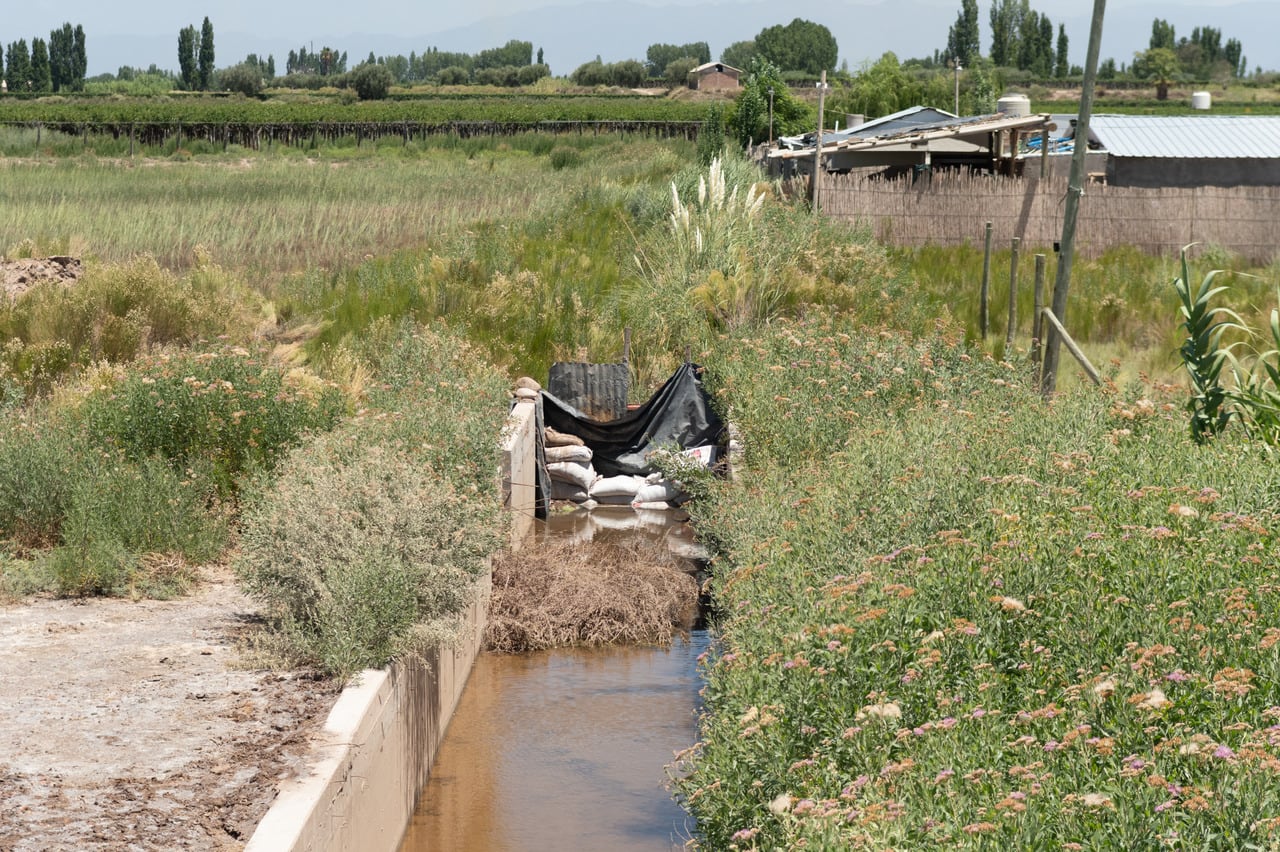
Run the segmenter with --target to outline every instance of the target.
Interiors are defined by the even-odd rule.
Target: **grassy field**
[[[1022,353],[998,361],[973,343],[973,288],[981,259],[973,250],[890,252],[862,233],[820,221],[783,201],[741,160],[695,166],[692,145],[601,139],[578,146],[529,138],[498,145],[315,157],[181,154],[145,167],[83,158],[7,163],[3,193],[33,208],[0,231],[7,247],[78,247],[96,260],[74,293],[35,291],[0,313],[5,373],[0,459],[0,593],[172,591],[187,560],[204,559],[238,529],[240,576],[267,604],[291,659],[342,672],[449,636],[451,607],[492,543],[497,506],[487,468],[513,374],[543,375],[552,357],[615,358],[623,326],[636,329],[636,393],[643,394],[690,348],[746,445],[742,476],[693,506],[700,534],[716,552],[712,581],[720,645],[707,659],[701,741],[673,771],[706,848],[1271,849],[1279,822],[1280,712],[1274,458],[1234,425],[1203,447],[1188,437],[1185,388],[1167,354],[1180,343],[1170,261],[1121,252],[1079,267],[1070,321],[1090,352],[1115,352],[1104,388],[1074,387],[1048,402],[1028,388]],[[131,252],[165,252],[174,216],[204,223],[168,270]],[[1275,284],[1263,274],[1230,294],[1258,325]],[[260,214],[295,189],[316,208],[308,225],[286,204],[281,223],[255,228]],[[1209,254],[1195,269],[1231,261]]]

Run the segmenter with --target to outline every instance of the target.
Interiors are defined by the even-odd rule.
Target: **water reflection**
[[[696,631],[664,648],[565,649],[511,656],[484,654],[478,658],[402,846],[403,852],[585,850],[678,850],[692,833],[692,822],[664,788],[665,768],[675,753],[695,742],[698,681],[696,659],[709,645],[706,631]],[[643,523],[638,531],[621,532],[612,528],[627,520],[620,511],[603,516],[603,525],[577,515],[555,519],[558,534],[617,539],[621,535],[640,535],[678,545],[691,541],[686,524]]]

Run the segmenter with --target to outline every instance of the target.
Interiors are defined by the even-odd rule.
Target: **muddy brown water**
[[[675,638],[669,647],[625,647],[594,649],[566,649],[507,656],[484,654],[478,657],[401,847],[402,852],[544,852],[568,850],[671,850],[681,848],[693,833],[693,821],[665,789],[666,769],[675,754],[695,743],[699,682],[696,659],[708,648],[708,633],[699,629]],[[628,532],[611,522],[602,536],[614,541],[629,535],[683,541],[688,534],[678,526],[650,522]],[[552,534],[585,537],[583,518],[557,518]]]

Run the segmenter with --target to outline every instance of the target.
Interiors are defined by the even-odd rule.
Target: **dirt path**
[[[337,696],[339,684],[302,677],[238,669],[235,639],[252,619],[253,606],[225,573],[218,573],[188,597],[176,601],[46,600],[0,608],[0,850],[222,850],[242,847],[274,797],[278,780],[301,771],[310,734],[318,728]]]

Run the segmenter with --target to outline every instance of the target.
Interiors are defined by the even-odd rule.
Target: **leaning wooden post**
[[[1035,279],[1034,283],[1032,337],[1030,355],[1033,368],[1033,380],[1038,384],[1040,380],[1039,370],[1043,337],[1044,321],[1041,315],[1044,305],[1044,297],[1046,262],[1046,256],[1039,252],[1035,257]]]
[[[1051,325],[1055,332],[1055,338],[1060,340],[1077,360],[1091,381],[1096,385],[1101,385],[1101,376],[1081,349],[1071,337],[1050,308],[1043,308],[1042,313],[1043,318]]]
[[[1046,178],[1048,169],[1050,140],[1048,125],[1047,124],[1042,128],[1041,135],[1040,179]]]
[[[988,308],[992,244],[992,223],[988,221],[985,225],[984,257],[982,277],[980,289],[979,312],[979,327],[982,340],[986,340],[989,328],[989,319]]]
[[[1008,314],[1005,343],[1005,358],[1009,358],[1009,352],[1013,349],[1017,324],[1017,283],[1019,256],[1020,238],[1013,237],[1011,243],[1011,257],[1009,287]]]

